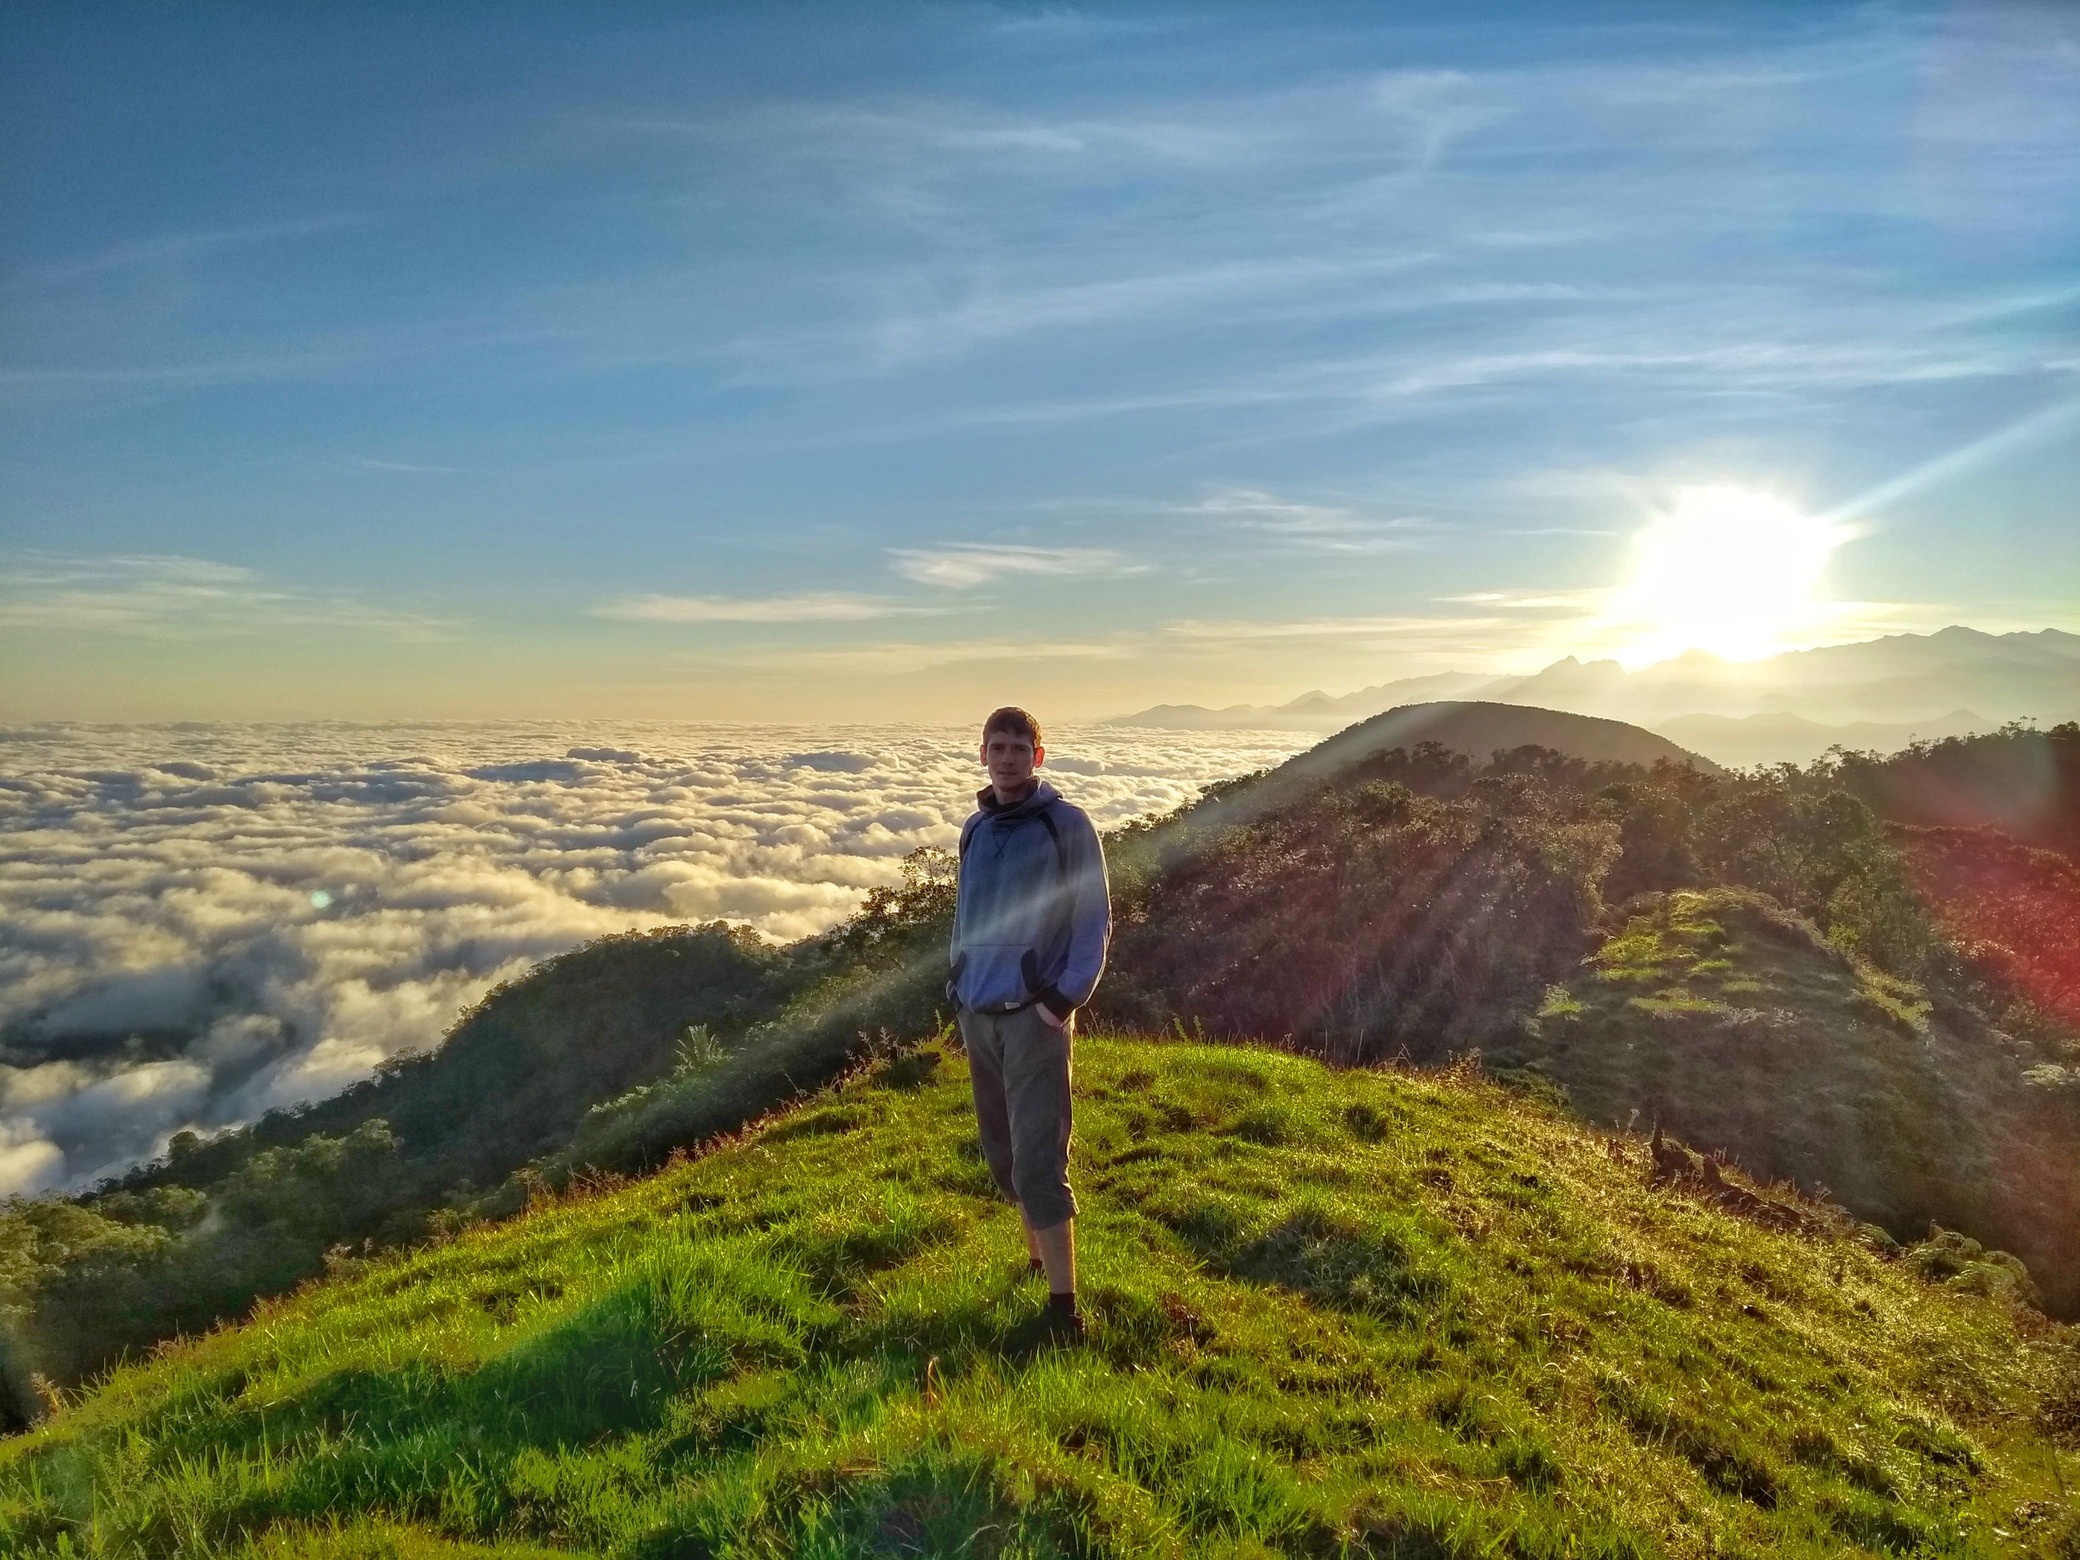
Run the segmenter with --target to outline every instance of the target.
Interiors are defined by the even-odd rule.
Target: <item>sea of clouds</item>
[[[0,727],[0,1195],[77,1188],[157,1154],[180,1128],[214,1129],[343,1088],[395,1052],[435,1045],[458,1013],[493,985],[538,961],[608,932],[725,918],[784,941],[824,929],[851,913],[869,888],[898,880],[901,858],[920,845],[952,847],[981,777],[966,729],[571,724]],[[1095,729],[1050,733],[1049,774],[1104,827],[1179,804],[1210,782],[1279,761],[1307,740],[1276,733],[1181,733]]]

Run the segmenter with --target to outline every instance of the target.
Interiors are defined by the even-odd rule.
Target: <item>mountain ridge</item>
[[[1583,661],[1569,654],[1531,675],[1490,677],[1454,672],[1387,683],[1338,697],[1312,692],[1281,706],[1160,705],[1102,723],[1185,729],[1278,729],[1329,733],[1343,717],[1374,714],[1416,695],[1530,705],[1619,720],[1656,729],[1672,721],[1708,716],[1731,719],[1780,714],[1837,728],[1822,745],[1853,746],[1858,736],[1903,745],[1915,735],[1950,735],[1929,728],[1967,710],[1991,728],[2011,719],[2035,719],[2047,724],[2080,715],[2080,636],[2053,628],[2000,634],[1954,625],[1927,635],[1904,634],[1780,654],[1758,662],[1731,663],[1697,650],[1628,673],[1616,660]],[[1757,761],[1793,761],[1811,742],[1795,738],[1777,745],[1738,744]],[[1894,731],[1843,731],[1858,726],[1900,728]]]
[[[1721,773],[1718,765],[1662,736],[1624,721],[1503,702],[1471,700],[1443,700],[1396,707],[1349,726],[1275,770],[1272,774],[1327,775],[1370,754],[1432,742],[1477,760],[1527,746],[1544,748],[1590,764],[1636,765],[1650,769],[1657,763],[1688,764],[1707,774]]]

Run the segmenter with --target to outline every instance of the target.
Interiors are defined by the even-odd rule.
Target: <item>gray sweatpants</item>
[[[962,1009],[957,1017],[969,1058],[973,1094],[983,1152],[994,1181],[1006,1197],[1019,1204],[1026,1221],[1036,1229],[1051,1229],[1076,1215],[1077,1205],[1067,1177],[1071,1130],[1071,1060],[1073,1016],[1069,1028],[1057,1029],[1046,1023],[1035,1004],[1010,1013],[983,1013]]]

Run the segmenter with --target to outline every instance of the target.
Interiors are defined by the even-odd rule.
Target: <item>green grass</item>
[[[605,1555],[1631,1555],[2080,1554],[2050,1425],[2068,1339],[2040,1318],[1929,1281],[1850,1238],[1773,1233],[1647,1186],[1640,1142],[1607,1137],[1476,1076],[1343,1072],[1271,1051],[1088,1038],[1078,1042],[1076,1171],[1089,1343],[1047,1345],[1012,1211],[995,1199],[976,1151],[963,1061],[935,1047],[892,1061],[702,1157],[344,1274],[113,1376],[0,1454],[0,1551],[11,1555],[437,1557],[575,1552]]]
[[[1583,978],[1550,994],[1539,1016],[1605,1023],[1672,1013],[1705,1014],[1731,1024],[1768,1012],[1819,1015],[1823,1022],[1874,1023],[1896,1035],[1925,1034],[1929,1003],[1913,986],[1853,960],[1758,896],[1722,890],[1675,893],[1629,923],[1591,958]]]
[[[1756,1176],[1817,1188],[1902,1241],[1920,1241],[1934,1225],[1967,1231],[2024,1259],[2055,1313],[2079,1315],[2080,1177],[2072,1149],[2075,1114],[2030,1082],[2007,1037],[1941,1015],[1923,988],[1881,973],[1759,895],[1715,888],[1664,895],[1633,916],[1566,983],[1550,987],[1534,1022],[1487,1057],[1497,1069],[1531,1069],[1559,1083],[1578,1112],[1591,1121],[1659,1123],[1692,1145],[1726,1152]]]

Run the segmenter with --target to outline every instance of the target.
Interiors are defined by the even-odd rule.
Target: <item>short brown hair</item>
[[[985,743],[992,732],[1000,731],[1027,738],[1037,750],[1042,744],[1039,723],[1030,713],[1016,706],[1005,706],[997,709],[988,716],[983,726],[982,737]]]

